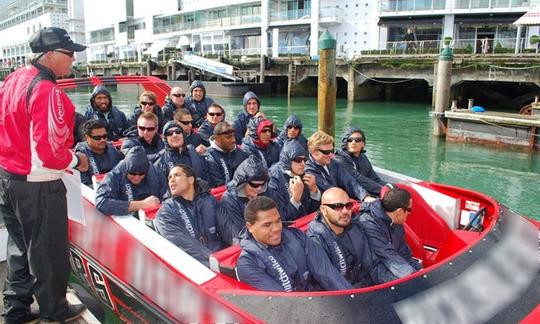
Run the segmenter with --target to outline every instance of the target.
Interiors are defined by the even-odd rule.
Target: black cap
[[[65,49],[70,51],[77,52],[84,51],[86,48],[86,46],[79,44],[73,42],[66,30],[61,28],[53,27],[48,27],[40,30],[32,35],[29,41],[29,45],[33,53],[38,53],[56,50],[57,49]]]

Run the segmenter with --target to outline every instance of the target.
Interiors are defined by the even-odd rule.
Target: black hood
[[[96,109],[94,101],[96,96],[99,94],[104,94],[108,97],[109,101],[108,110],[109,110],[109,112],[112,107],[112,98],[109,91],[108,90],[105,86],[101,85],[97,85],[94,89],[91,95],[90,102],[91,106]]]
[[[285,143],[280,154],[280,160],[281,168],[285,170],[290,170],[292,160],[297,157],[302,156],[308,157],[308,153],[302,145],[296,140],[290,140]]]
[[[191,85],[190,88],[190,92],[192,97],[192,93],[195,88],[200,88],[202,89],[204,94],[203,97],[203,101],[206,96],[206,90],[204,85],[202,81],[200,80],[194,80]]]
[[[169,143],[167,141],[167,136],[165,135],[169,129],[174,128],[178,128],[182,129],[177,123],[177,122],[173,120],[174,121],[169,121],[163,126],[162,135],[163,135],[162,138],[164,144],[167,149],[170,149]],[[182,136],[184,136],[183,133],[182,131]],[[184,141],[184,146],[186,145]]]
[[[146,154],[144,149],[140,146],[133,146],[128,152],[124,159],[127,172],[142,172],[147,173],[149,168],[149,162]]]
[[[243,98],[243,100],[244,112],[248,115],[249,115],[247,112],[247,104],[250,99],[254,99],[257,101],[258,105],[257,113],[260,109],[260,101],[256,94],[252,91],[247,91],[249,92],[246,92]]]
[[[261,163],[261,161],[253,156],[251,156],[243,161],[234,172],[233,180],[232,181],[234,186],[238,188],[239,185],[243,185],[250,181],[268,181],[269,179],[268,169],[266,168],[264,163]]]
[[[342,134],[341,141],[341,148],[346,151],[347,147],[347,140],[353,133],[358,132],[361,134],[365,141],[366,138],[364,132],[358,127],[353,126],[348,129]]]

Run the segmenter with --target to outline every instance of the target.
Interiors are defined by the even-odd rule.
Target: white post
[[[311,13],[310,36],[310,57],[313,58],[318,56],[318,50],[319,30],[320,0],[311,0]]]
[[[269,23],[269,0],[262,0],[261,3],[261,27],[260,50],[260,55],[267,55],[268,51],[268,32],[267,34]]]
[[[521,39],[522,28],[524,28],[520,25],[518,25],[516,36],[515,49],[515,54],[516,54],[520,53],[521,45],[520,47]]]
[[[272,33],[272,41],[273,46],[272,49],[272,57],[275,58],[279,57],[279,29],[277,28],[273,28]]]

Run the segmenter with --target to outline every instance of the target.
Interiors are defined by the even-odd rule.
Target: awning
[[[171,39],[164,39],[160,40],[156,40],[145,52],[146,54],[150,54],[150,56],[154,58],[158,57],[158,53],[167,47],[175,48],[177,43],[177,40]]]
[[[526,13],[521,17],[512,24],[517,25],[525,26],[532,25],[540,25],[540,5],[538,5]]]

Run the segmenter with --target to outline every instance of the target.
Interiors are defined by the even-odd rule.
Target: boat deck
[[[445,111],[445,117],[451,119],[456,119],[474,121],[486,122],[519,126],[529,126],[540,127],[540,116],[525,115],[521,114],[502,112],[495,112],[489,111],[482,113],[478,113],[472,112],[466,109],[459,109],[457,110],[453,110]]]

